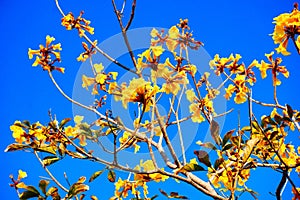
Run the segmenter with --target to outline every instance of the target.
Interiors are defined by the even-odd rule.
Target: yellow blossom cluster
[[[274,30],[272,34],[272,38],[275,44],[279,44],[279,45],[276,49],[277,53],[280,53],[284,55],[290,55],[290,53],[287,49],[289,39],[292,39],[297,50],[300,55],[300,49],[299,51],[300,45],[300,12],[298,8],[298,4],[296,3],[295,3],[293,11],[290,13],[283,13],[278,16],[274,18],[274,22],[275,26]]]
[[[82,17],[82,16],[84,12],[82,11],[81,11],[79,16],[75,19],[74,15],[71,12],[66,15],[62,18],[62,23],[61,21],[62,26],[66,27],[67,30],[71,30],[74,28],[76,28],[78,31],[80,37],[82,37],[85,32],[86,31],[87,31],[91,34],[94,34],[94,28],[90,26],[90,21],[83,18]]]
[[[50,37],[48,34],[46,37],[46,45],[40,45],[38,50],[33,50],[30,48],[29,47],[28,53],[29,59],[32,59],[34,55],[36,58],[33,64],[31,65],[34,66],[34,67],[39,65],[41,66],[43,70],[50,71],[56,70],[61,72],[64,73],[65,68],[53,66],[55,63],[61,61],[60,51],[62,50],[61,45],[60,43],[56,44],[51,44],[55,39],[54,37]]]
[[[274,52],[272,52],[270,53],[265,55],[270,63],[267,63],[262,60],[260,64],[257,65],[261,73],[261,77],[264,78],[268,77],[267,76],[267,70],[271,70],[272,74],[273,81],[273,85],[280,85],[281,83],[281,82],[277,77],[277,76],[280,72],[284,77],[288,78],[289,77],[289,73],[285,66],[280,66],[280,64],[282,61],[282,59],[280,58],[273,59]]]
[[[117,85],[117,83],[111,80],[116,80],[118,73],[119,72],[113,72],[105,73],[104,71],[104,67],[101,62],[100,64],[94,64],[93,67],[95,73],[95,77],[89,77],[85,75],[82,76],[82,87],[88,89],[89,86],[93,85],[92,94],[94,95],[98,95],[100,90],[111,94],[116,89]],[[108,89],[107,87],[108,85]]]

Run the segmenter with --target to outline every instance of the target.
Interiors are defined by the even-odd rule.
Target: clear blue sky
[[[48,75],[39,68],[31,67],[32,62],[28,58],[27,52],[29,47],[33,49],[38,48],[38,44],[44,43],[46,35],[54,36],[57,42],[61,42],[63,49],[62,55],[63,61],[62,66],[66,67],[66,74],[54,73],[58,81],[68,94],[72,93],[75,78],[80,65],[75,59],[82,52],[81,43],[82,39],[78,37],[76,31],[67,31],[60,24],[61,15],[56,8],[54,0],[39,0],[20,1],[0,0],[1,47],[1,68],[0,79],[2,83],[1,91],[0,140],[0,156],[1,164],[0,177],[1,199],[18,199],[14,189],[9,187],[9,174],[17,175],[17,170],[21,169],[28,172],[27,182],[34,185],[38,185],[38,176],[47,176],[33,155],[25,152],[6,153],[2,152],[8,144],[15,142],[8,127],[16,120],[25,120],[47,122],[48,118],[47,112],[51,108],[53,113],[57,114],[58,118],[72,117],[72,105],[62,97],[51,83]],[[188,18],[195,37],[205,43],[205,50],[213,57],[217,52],[222,56],[227,56],[231,53],[240,53],[243,57],[243,61],[248,65],[253,59],[262,60],[265,54],[276,48],[269,34],[273,32],[272,18],[283,12],[289,12],[293,7],[294,0],[280,0],[276,1],[268,0],[238,1],[240,0],[227,1],[217,0],[213,1],[171,0],[162,1],[156,0],[148,1],[138,0],[135,17],[131,28],[156,27],[163,27],[167,28],[178,23],[179,18]],[[120,32],[118,24],[110,0],[94,1],[90,0],[82,1],[63,0],[61,6],[65,12],[72,11],[75,15],[84,9],[86,18],[92,20],[92,26],[96,28],[94,38],[101,42]],[[292,105],[294,109],[300,109],[299,102],[300,89],[299,85],[300,69],[300,58],[290,43],[291,56],[284,58],[283,62],[290,72],[290,78],[279,87],[280,102]],[[260,173],[258,169],[253,173],[259,178],[249,181],[249,187],[253,186],[260,194],[259,199],[275,199],[268,192],[274,192],[280,177],[268,169]],[[63,171],[70,170],[68,177],[75,182],[84,170],[88,177],[95,170],[103,169],[95,164],[67,159],[60,164],[54,164],[51,170],[60,177]],[[185,184],[179,185],[171,181],[166,184],[155,186],[151,194],[159,193],[157,187],[162,188],[169,192],[176,191],[193,199],[199,199],[200,193]],[[99,180],[91,184],[92,188],[98,188],[95,194],[101,199],[106,199],[113,195],[113,185]],[[270,78],[265,81],[258,83],[254,90],[254,97],[263,99],[269,102],[273,100],[265,95],[272,94],[267,84],[271,85]],[[290,186],[288,186],[283,199],[291,199]],[[231,120],[235,120],[234,116],[225,120],[229,127],[233,127]],[[299,139],[293,141],[294,145],[299,146]],[[299,133],[295,131],[293,139],[297,138]],[[294,180],[299,183],[299,179],[294,175]],[[249,195],[243,198],[248,199]]]

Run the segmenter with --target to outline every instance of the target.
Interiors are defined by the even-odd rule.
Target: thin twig
[[[94,44],[90,38],[84,33],[82,35],[84,39],[88,42],[101,54],[106,58],[115,64],[124,69],[128,71],[138,75],[134,70],[132,70],[126,66],[122,64],[115,59],[113,58],[97,46],[95,45]],[[63,16],[65,17],[66,16],[62,10],[59,4],[58,0],[55,0],[56,4],[56,5],[58,9],[62,15]]]
[[[296,49],[299,55],[300,55],[300,49],[297,44],[295,37],[295,35],[292,35],[291,38]]]
[[[162,133],[162,135],[165,141],[170,152],[172,157],[174,160],[175,163],[179,168],[181,165],[179,161],[172,145],[168,135],[166,131],[166,128],[164,124],[161,119],[158,109],[155,107],[154,109],[156,117],[158,120],[159,125]]]
[[[287,172],[285,169],[282,173],[282,177],[276,189],[276,194],[275,192],[277,200],[281,200],[282,193],[284,190],[285,184],[286,186],[287,178]]]
[[[53,175],[49,170],[44,164],[40,157],[39,156],[35,150],[34,153],[36,157],[44,169],[51,178],[56,184],[56,185],[66,192],[68,193],[70,191],[64,187]]]
[[[256,100],[252,98],[251,97],[251,101],[257,104],[268,107],[272,107],[276,108],[285,109],[285,106],[280,105],[278,104],[266,103]]]
[[[136,4],[136,0],[134,0],[132,4],[131,15],[130,13],[130,18],[126,26],[125,25],[125,30],[126,32],[129,28],[133,20],[135,12]]]
[[[180,105],[179,107],[181,101],[184,90],[184,88],[183,86],[181,93],[179,97],[176,111],[174,110],[173,105],[170,99],[170,107],[172,110],[175,116],[177,122],[177,126],[180,142],[181,152],[182,150],[183,165],[187,164],[186,163],[186,158],[184,145],[182,133],[181,128],[179,121],[178,113],[179,109]]]
[[[129,53],[134,66],[136,69],[137,71],[137,65],[136,60],[134,55],[130,44],[128,39],[127,32],[126,28],[124,26],[122,21],[122,17],[119,10],[117,8],[114,0],[112,0],[113,7],[121,29],[123,38]],[[134,0],[132,6],[132,17],[130,17],[131,21],[133,20],[135,6],[136,0]],[[137,75],[141,76],[140,74]],[[129,26],[128,27],[129,29]]]

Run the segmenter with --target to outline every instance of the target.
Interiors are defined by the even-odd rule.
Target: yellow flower
[[[90,77],[85,76],[87,75],[82,75],[82,87],[87,89],[88,91],[88,87],[95,83],[95,79]]]
[[[34,130],[34,136],[38,139],[36,140],[42,141],[46,139],[47,138],[44,132],[44,129],[43,128],[39,128],[39,129]]]
[[[192,114],[191,118],[193,122],[200,123],[204,121],[205,121],[205,120],[201,113],[201,110],[198,104],[193,103],[193,105],[192,103],[189,107],[190,114],[191,112]]]
[[[274,18],[274,23],[275,25],[274,30],[272,34],[272,38],[275,44],[279,44],[278,48],[276,48],[277,53],[281,53],[284,55],[288,55],[291,53],[287,51],[288,40],[290,39],[294,40],[296,48],[299,50],[300,46],[298,45],[300,44],[295,41],[295,34],[299,34],[300,28],[299,17],[300,19],[300,13],[298,9],[298,3],[297,5],[295,4],[293,11],[290,13],[284,13]]]
[[[10,129],[13,133],[12,136],[14,137],[16,142],[21,143],[22,143],[26,140],[24,136],[25,136],[26,133],[20,126],[16,125],[15,124],[22,123],[19,121],[15,121],[15,122],[14,125],[12,125],[11,124]]]
[[[142,78],[135,79],[135,78],[130,81],[130,83],[128,87],[124,86],[124,88],[122,88],[122,93],[121,102],[122,100],[123,107],[127,109],[127,104],[130,102],[139,102],[143,104],[144,108],[143,108],[145,112],[149,112],[150,106],[154,103],[152,102],[152,98],[158,91],[159,93],[159,88],[157,85],[151,86],[151,83],[146,81]]]
[[[104,84],[107,78],[107,75],[105,74],[97,74],[96,79],[95,77],[96,82],[100,84]]]
[[[65,130],[64,128],[66,136],[70,136],[68,137],[73,136],[75,137],[77,134],[77,129],[71,126],[67,126],[69,127],[65,127]]]
[[[236,93],[236,95],[234,99],[234,101],[238,104],[244,103],[247,99],[247,94],[249,91],[248,86],[247,88],[246,83],[251,79],[246,80],[245,81],[246,77],[245,75],[241,75],[237,74],[234,80],[234,84],[235,85],[231,84],[225,89],[225,93],[224,97],[228,100],[230,99],[233,93]]]
[[[187,99],[190,103],[194,102],[194,101],[196,98],[196,96],[193,90],[194,89],[190,89],[186,91],[186,95]]]
[[[244,64],[240,64],[237,62],[241,59],[241,55],[239,54],[235,54],[235,57],[232,53],[228,58],[224,57],[220,58],[220,57],[217,53],[214,57],[214,59],[209,62],[211,69],[215,69],[215,74],[219,76],[219,75],[223,73],[225,68],[230,69],[228,70],[232,73],[238,74],[236,73],[242,73],[245,71],[245,67]]]
[[[186,71],[176,72],[169,71],[169,73],[166,73],[161,76],[166,80],[166,84],[165,82],[162,87],[162,91],[166,92],[166,94],[170,94],[171,93],[175,95],[177,95],[177,94],[181,88],[181,85],[184,85],[189,83],[188,78],[187,80],[187,76],[185,72]]]
[[[66,27],[67,30],[71,30],[74,28],[76,28],[78,31],[80,37],[82,37],[85,32],[86,31],[87,31],[91,34],[94,34],[94,28],[90,27],[90,24],[91,22],[83,18],[82,19],[83,11],[81,11],[79,16],[75,19],[73,14],[71,12],[67,14],[67,15],[62,18],[62,26]]]
[[[158,33],[157,29],[153,28],[150,34],[152,38],[153,37],[157,37],[159,35],[159,31]]]
[[[153,46],[149,48],[152,50],[152,51],[155,57],[159,57],[164,51],[165,50],[161,47],[163,46]]]
[[[18,180],[22,179],[28,176],[27,175],[27,174],[24,170],[23,172],[20,168],[20,170],[18,170]]]
[[[89,49],[88,46],[85,42],[82,42],[82,45],[85,51],[86,52],[81,53],[77,58],[77,61],[81,61],[83,62],[87,60],[89,58],[94,54],[96,54],[96,50],[93,49],[95,48],[97,44],[97,40],[96,39],[93,43],[93,44]]]
[[[46,37],[46,45],[45,47],[42,45],[39,46],[39,50],[33,50],[30,48],[28,49],[28,53],[29,59],[32,59],[35,54],[36,57],[34,63],[31,65],[35,67],[36,66],[41,65],[42,69],[47,71],[51,71],[56,70],[62,73],[64,73],[64,68],[54,66],[55,63],[61,61],[60,52],[62,50],[61,45],[60,43],[56,44],[51,44],[55,39],[55,38],[48,35]]]
[[[82,121],[84,118],[84,116],[75,115],[77,116],[74,117],[74,121],[76,124],[77,125],[81,123],[82,123]]]
[[[277,77],[280,72],[284,77],[288,78],[289,77],[289,73],[285,66],[280,66],[280,64],[282,61],[282,59],[280,58],[276,58],[274,61],[273,56],[274,52],[272,52],[270,53],[265,55],[270,63],[266,63],[266,62],[262,60],[260,64],[257,65],[261,73],[261,77],[264,78],[268,77],[267,76],[267,70],[271,70],[273,77],[272,75],[273,81],[273,85],[280,85],[281,83],[281,82]]]

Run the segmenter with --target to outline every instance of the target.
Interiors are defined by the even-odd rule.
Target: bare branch
[[[49,170],[44,164],[43,162],[36,151],[34,151],[34,153],[36,157],[44,169],[51,178],[56,184],[56,185],[66,192],[68,193],[70,191],[64,187],[53,175]]]
[[[137,71],[137,65],[136,60],[134,55],[130,44],[128,39],[127,32],[127,31],[123,24],[122,20],[122,16],[120,12],[117,8],[114,0],[112,0],[113,7],[121,29],[123,38],[126,45],[132,61],[134,66],[136,69]],[[132,12],[132,16],[131,21],[133,20],[135,5],[136,0],[134,0],[132,7],[133,11]],[[129,25],[132,23],[130,21],[130,23]],[[129,28],[129,26],[127,27]]]
[[[131,14],[130,13],[130,18],[125,28],[125,30],[126,32],[129,28],[133,20],[135,12],[136,4],[136,0],[133,0]]]

